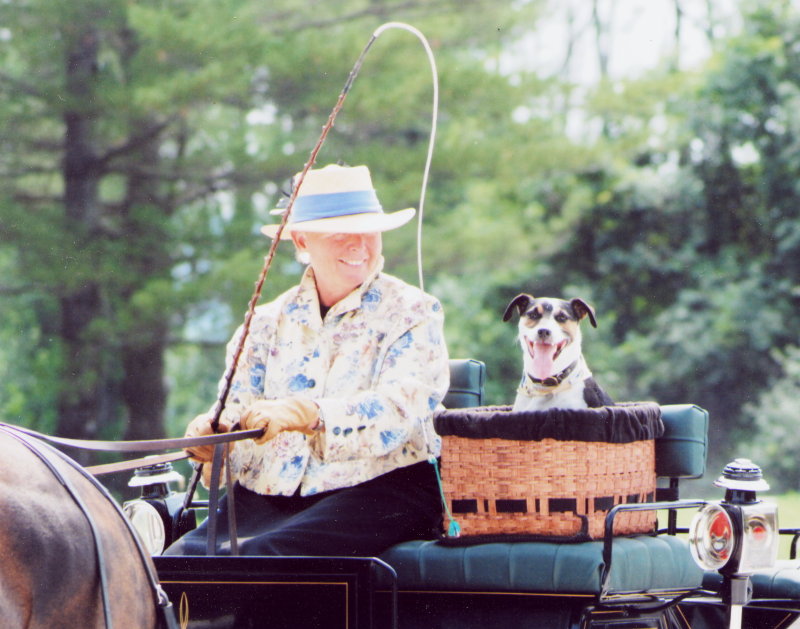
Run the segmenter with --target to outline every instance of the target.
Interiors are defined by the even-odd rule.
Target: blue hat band
[[[316,194],[296,197],[292,212],[292,219],[293,223],[365,213],[382,213],[383,209],[374,190],[364,190],[345,192]]]

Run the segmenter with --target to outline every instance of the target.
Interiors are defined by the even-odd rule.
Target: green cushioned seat
[[[600,594],[604,563],[602,556],[603,543],[599,541],[574,544],[561,544],[542,542],[494,543],[465,546],[446,546],[430,541],[412,541],[395,546],[380,557],[397,570],[399,590],[459,591],[463,590],[513,592],[576,593]],[[692,559],[686,541],[673,535],[618,537],[613,542],[612,566],[608,584],[610,591],[623,592],[651,590],[682,590],[700,587],[703,574]]]
[[[800,600],[800,561],[794,560],[779,560],[774,568],[767,570],[760,570],[752,576],[754,598],[775,599],[787,599]]]
[[[774,568],[761,570],[752,575],[753,599],[787,599],[796,600],[800,599],[800,560],[779,560]],[[713,591],[718,591],[722,583],[722,576],[716,572],[710,572],[705,575],[703,582],[704,587]]]

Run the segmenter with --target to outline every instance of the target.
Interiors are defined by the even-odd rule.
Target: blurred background
[[[67,437],[131,439],[181,435],[187,422],[215,401],[226,341],[241,322],[269,244],[258,231],[311,151],[354,63],[375,28],[387,21],[405,21],[423,32],[432,45],[440,77],[440,115],[423,227],[424,287],[443,302],[450,356],[478,358],[487,364],[489,403],[511,404],[522,371],[514,324],[500,320],[507,302],[520,292],[586,300],[595,306],[599,328],[584,327],[584,349],[596,377],[616,399],[700,404],[711,412],[711,475],[737,455],[759,462],[775,490],[799,488],[800,340],[800,3],[788,0],[313,0],[8,0],[0,3],[0,420]],[[375,42],[316,163],[368,164],[385,209],[417,206],[431,120],[432,80],[424,50],[410,33],[391,29]],[[385,237],[386,270],[416,284],[416,229],[412,224]],[[301,270],[288,243],[280,247],[261,300],[268,301],[297,281]]]

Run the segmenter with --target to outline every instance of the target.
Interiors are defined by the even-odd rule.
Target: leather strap
[[[59,445],[94,451],[121,452],[150,452],[192,447],[202,445],[215,445],[259,436],[264,433],[262,428],[243,431],[235,430],[231,432],[195,437],[189,437],[147,440],[114,441],[74,439],[49,436],[31,429],[0,422],[0,427],[6,427],[44,441]]]
[[[163,463],[168,463],[188,459],[190,455],[183,451],[160,455],[150,455],[145,457],[127,460],[115,463],[100,464],[83,468],[89,473],[95,476],[132,470],[152,465]]]
[[[228,496],[228,526],[230,545],[230,552],[231,556],[239,556],[238,545],[238,534],[235,503],[235,498],[233,490],[233,479],[227,451],[226,449],[225,463],[226,485],[226,492]]]
[[[83,440],[54,437],[40,433],[34,430],[0,422],[0,429],[7,429],[53,444],[95,451],[128,452],[140,452],[157,451],[203,445],[216,445],[260,436],[264,429],[255,429],[243,431],[237,430],[230,432],[198,437],[131,441],[113,441]],[[90,466],[83,468],[88,473],[95,476],[131,470],[146,466],[187,459],[190,455],[182,451],[180,452],[150,456],[113,463]]]
[[[222,468],[224,455],[224,447],[220,445],[215,446],[208,489],[209,493],[207,538],[206,541],[206,556],[213,556],[217,554],[217,532],[219,517],[219,507],[221,468]]]

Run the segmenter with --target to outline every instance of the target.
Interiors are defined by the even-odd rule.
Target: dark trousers
[[[441,502],[435,472],[431,463],[421,462],[408,467],[398,469],[356,486],[308,496],[268,496],[255,493],[235,483],[232,491],[236,512],[239,554],[246,555],[376,556],[398,542],[414,539],[432,539],[441,532]],[[206,555],[207,525],[206,521],[197,528],[178,540],[165,551],[165,555]],[[217,554],[230,555],[227,515],[231,491],[221,499],[218,521]]]

